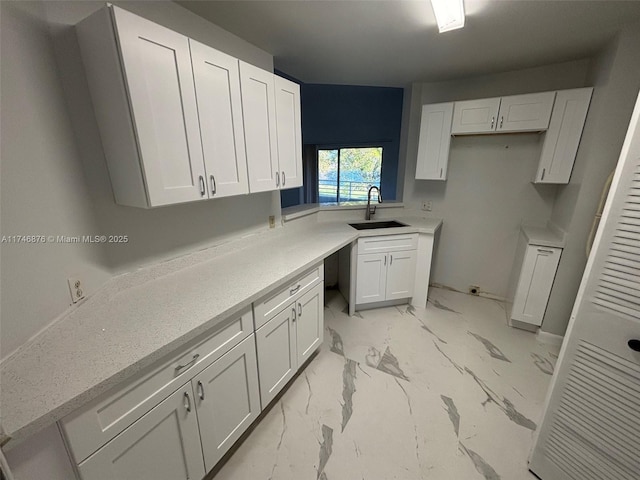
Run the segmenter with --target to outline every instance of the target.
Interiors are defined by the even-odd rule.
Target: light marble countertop
[[[362,236],[415,233],[435,234],[443,220],[399,216],[398,220],[411,226],[390,229],[357,231],[344,222],[307,222],[258,233],[113,278],[95,294],[66,312],[50,327],[18,350],[0,365],[2,418],[0,444],[21,440],[48,426],[237,313],[273,289],[285,284],[328,256]]]
[[[527,239],[528,243],[532,245],[561,248],[565,246],[565,234],[560,230],[551,226],[543,227],[529,226],[523,225],[521,229]]]

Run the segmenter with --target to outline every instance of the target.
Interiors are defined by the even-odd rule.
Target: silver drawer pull
[[[538,252],[540,253],[553,254],[554,252],[555,251],[544,249],[538,248]]]
[[[198,393],[200,400],[204,400],[205,398],[204,388],[202,382],[200,381],[197,382],[197,387]]]
[[[189,413],[191,412],[191,401],[188,392],[184,392],[184,406],[188,414]]]
[[[295,288],[291,288],[290,291],[290,295],[293,295],[298,292],[301,287],[301,286],[299,283]]]
[[[187,363],[183,365],[179,365],[175,367],[175,372],[179,374],[179,371],[183,369],[192,367],[195,363],[199,357],[199,354],[195,353],[197,354],[194,354],[192,360]]]

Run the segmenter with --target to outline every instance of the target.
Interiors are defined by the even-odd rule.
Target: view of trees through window
[[[380,187],[380,182],[383,147],[365,147],[361,148],[318,149],[318,203],[358,201],[366,200],[368,189],[372,186]]]

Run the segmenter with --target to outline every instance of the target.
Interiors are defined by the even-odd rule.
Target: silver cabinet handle
[[[295,288],[291,288],[290,291],[290,295],[294,295],[301,287],[301,286],[299,283]]]
[[[279,172],[276,172],[276,186],[279,187],[280,185],[280,177]]]
[[[212,195],[215,195],[217,190],[214,175],[210,175],[210,178]]]
[[[545,175],[546,171],[546,170],[547,169],[543,168],[541,179],[541,181],[544,180]]]
[[[203,382],[199,381],[197,383],[197,389],[200,400],[204,400],[205,398],[204,388],[202,383]]]
[[[390,265],[392,265],[393,257],[394,256],[390,255]]]
[[[491,119],[491,124],[490,129],[493,130],[494,125],[495,121],[495,117],[493,115]]]
[[[198,358],[199,358],[199,354],[195,353],[197,354],[194,354],[192,360],[185,364],[176,366],[175,369],[176,375],[181,370],[187,368],[189,368],[194,365]]]
[[[292,317],[293,317],[292,321],[295,322],[297,318],[295,304],[294,307],[292,309]]]
[[[298,317],[301,317],[302,315],[302,305],[299,301],[298,306]]]
[[[504,117],[502,116],[501,115],[500,122],[500,127],[498,128],[502,129],[503,127],[503,121]]]
[[[440,174],[440,178],[442,178],[443,174],[443,168],[441,168]]]
[[[538,252],[541,253],[552,254],[555,252],[551,250],[538,248]]]
[[[384,261],[383,265],[385,265],[386,267],[387,258],[386,254],[384,257]]]
[[[184,395],[184,406],[188,414],[189,413],[191,412],[191,402],[189,394],[185,390]]]
[[[200,190],[201,196],[204,196],[206,192],[205,189],[205,183],[204,178],[201,174],[199,177],[200,186]]]
[[[282,171],[282,185],[285,186],[286,182],[286,178],[285,173],[286,172]]]

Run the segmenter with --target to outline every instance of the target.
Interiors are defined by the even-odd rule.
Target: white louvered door
[[[630,124],[601,224],[588,262],[552,383],[544,416],[530,461],[530,469],[543,480],[585,479],[638,480],[640,468],[640,353],[632,340],[640,340],[640,96]]]

